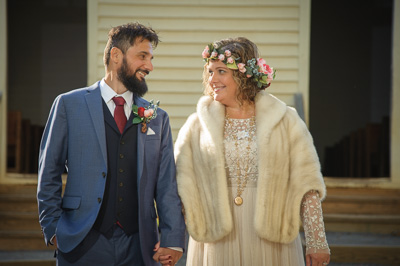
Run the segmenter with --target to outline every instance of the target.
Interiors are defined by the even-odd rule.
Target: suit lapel
[[[138,132],[137,134],[138,138],[137,145],[137,165],[138,169],[137,173],[138,177],[138,189],[140,186],[140,180],[143,172],[144,162],[145,142],[147,134],[142,132],[141,133],[142,126],[143,128],[142,124],[139,124],[137,128]],[[143,99],[138,97],[134,97],[134,104],[135,104],[139,107],[146,107],[147,102]],[[129,120],[132,121],[133,117],[133,115],[131,115]]]
[[[97,83],[88,88],[88,92],[85,96],[86,101],[89,111],[93,124],[96,134],[102,153],[105,165],[107,165],[106,137],[105,134],[104,115],[102,105],[102,99],[99,85],[99,81]]]

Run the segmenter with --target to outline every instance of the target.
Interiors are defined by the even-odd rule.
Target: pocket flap
[[[73,196],[64,196],[62,202],[62,208],[69,209],[78,209],[80,205],[81,201],[81,197]]]

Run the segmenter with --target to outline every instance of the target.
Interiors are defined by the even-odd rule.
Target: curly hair
[[[231,38],[219,40],[214,42],[213,44],[216,49],[223,50],[230,50],[233,57],[240,58],[240,62],[246,64],[248,60],[259,57],[258,49],[256,45],[252,42],[246,38],[242,37],[235,38]],[[235,70],[233,73],[233,78],[238,86],[238,90],[237,99],[241,105],[245,102],[254,102],[256,96],[259,91],[264,90],[267,86],[263,86],[262,88],[258,88],[252,79],[247,78],[245,74]],[[208,63],[204,64],[203,77],[204,94],[213,97],[215,92],[208,82],[210,76],[208,72],[207,67]]]
[[[103,56],[104,65],[108,66],[110,58],[111,48],[115,47],[119,48],[124,55],[129,48],[135,44],[136,40],[141,40],[139,41],[148,40],[152,44],[155,49],[159,42],[159,38],[157,34],[151,27],[147,27],[137,22],[133,23],[130,23],[114,27],[109,31],[108,36],[108,40],[104,52],[104,58]]]

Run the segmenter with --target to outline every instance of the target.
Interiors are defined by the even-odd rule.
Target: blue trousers
[[[108,239],[103,235],[101,234],[97,240],[93,245],[83,256],[73,263],[68,262],[65,257],[69,255],[64,253],[57,255],[57,266],[68,266],[72,265],[77,266],[105,265],[110,266],[122,266],[126,265],[135,266],[145,266],[142,257],[140,245],[139,232],[129,236],[119,227],[115,227],[112,238]]]

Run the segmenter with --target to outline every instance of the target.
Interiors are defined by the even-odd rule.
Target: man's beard
[[[147,84],[146,83],[144,78],[143,76],[143,80],[139,80],[136,76],[139,71],[147,74],[150,73],[146,70],[142,70],[138,69],[133,75],[129,75],[128,72],[128,66],[126,60],[124,56],[122,65],[120,68],[117,72],[118,78],[128,90],[132,92],[136,97],[142,97],[148,90]]]

